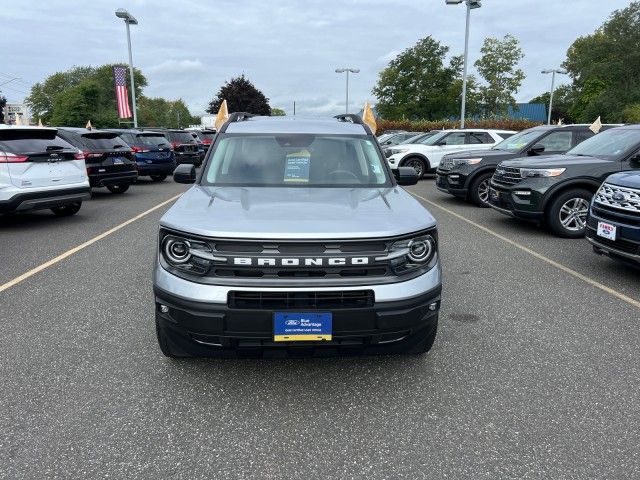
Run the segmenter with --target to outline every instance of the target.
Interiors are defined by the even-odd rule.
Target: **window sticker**
[[[288,154],[286,157],[284,176],[284,182],[301,183],[309,183],[310,161],[310,152],[305,149],[298,152]]]

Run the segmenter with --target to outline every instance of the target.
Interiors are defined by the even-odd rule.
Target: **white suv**
[[[391,168],[395,169],[401,166],[414,168],[421,178],[425,173],[435,171],[444,155],[451,153],[469,150],[476,150],[489,149],[506,138],[516,133],[515,131],[479,129],[445,130],[416,143],[396,145],[389,150],[391,154],[387,159]]]
[[[79,150],[57,136],[57,129],[51,128],[0,125],[0,213],[20,212],[36,209],[51,209],[57,216],[68,216],[78,212],[83,200],[90,198],[90,188],[83,154]]]

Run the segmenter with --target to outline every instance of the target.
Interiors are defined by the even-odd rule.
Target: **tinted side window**
[[[466,140],[466,133],[462,132],[455,132],[448,135],[442,140],[443,144],[448,145],[461,145],[465,144]]]
[[[557,132],[553,132],[537,142],[536,141],[536,145],[540,145],[545,147],[545,152],[564,152],[571,149],[572,143],[572,138],[573,134],[569,131],[559,131]]]
[[[492,137],[488,133],[484,132],[469,132],[469,136],[468,143],[471,144],[490,144],[495,143]]]
[[[582,131],[578,131],[574,132],[574,145],[576,145],[593,136],[594,134],[592,131],[588,130],[584,130]]]

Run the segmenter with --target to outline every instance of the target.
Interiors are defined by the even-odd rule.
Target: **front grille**
[[[587,229],[587,237],[593,239],[597,243],[603,246],[611,248],[625,253],[632,254],[640,254],[640,245],[636,243],[626,240],[622,239],[618,239],[614,241],[598,236],[594,230]]]
[[[523,180],[521,176],[520,169],[518,168],[502,166],[498,166],[492,178],[495,183],[507,185],[513,185],[517,184]]]
[[[621,223],[627,225],[640,226],[640,215],[633,215],[627,212],[611,207],[605,205],[601,203],[597,203],[593,205],[592,210],[593,214],[602,219],[615,223]]]
[[[602,205],[629,212],[640,214],[640,189],[635,189],[626,187],[622,187],[612,184],[604,183],[595,195],[595,202]]]
[[[313,292],[266,292],[232,291],[228,293],[228,307],[235,309],[257,309],[278,310],[299,309],[328,310],[354,308],[365,308],[374,306],[374,292],[370,290],[355,291]]]
[[[446,158],[446,157],[441,160],[438,170],[445,172],[447,172],[451,170],[455,166],[453,158]]]

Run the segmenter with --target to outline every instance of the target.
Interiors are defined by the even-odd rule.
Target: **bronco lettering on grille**
[[[332,266],[355,265],[369,265],[369,257],[353,257],[349,258],[341,257],[327,257],[305,258],[268,258],[262,257],[258,258],[244,257],[237,257],[233,258],[233,265],[248,266],[280,266],[284,267],[295,266]]]

